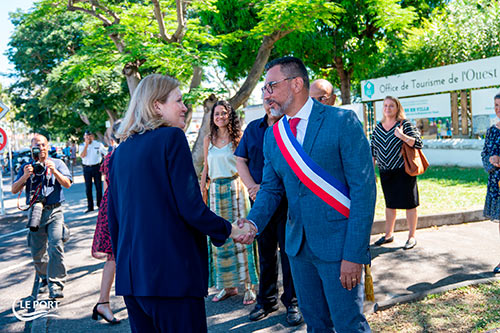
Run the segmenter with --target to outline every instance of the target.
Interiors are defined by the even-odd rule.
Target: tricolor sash
[[[347,218],[349,217],[351,199],[350,201],[349,191],[347,187],[327,172],[307,155],[293,134],[287,121],[285,116],[280,121],[273,126],[273,133],[282,154],[292,170],[304,185],[326,203],[332,207]]]

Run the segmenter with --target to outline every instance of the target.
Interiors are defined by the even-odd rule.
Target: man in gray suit
[[[266,67],[266,82],[263,90],[264,98],[275,114],[285,114],[281,121],[265,133],[264,150],[265,163],[262,183],[254,204],[247,218],[239,220],[239,226],[252,221],[254,231],[239,239],[243,243],[249,243],[258,231],[264,229],[285,191],[289,202],[288,219],[286,227],[286,251],[289,258],[299,304],[309,332],[369,332],[370,328],[363,313],[362,265],[370,263],[369,240],[373,221],[376,193],[374,171],[368,142],[356,116],[352,111],[335,108],[313,101],[309,96],[309,81],[306,69],[301,60],[293,57],[285,57],[271,61]]]

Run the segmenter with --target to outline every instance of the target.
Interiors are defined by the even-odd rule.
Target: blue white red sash
[[[293,171],[305,186],[325,202],[347,218],[350,211],[350,201],[349,191],[347,187],[328,173],[309,157],[305,152],[291,131],[290,127],[284,116],[280,121],[273,126],[273,133],[282,154]]]

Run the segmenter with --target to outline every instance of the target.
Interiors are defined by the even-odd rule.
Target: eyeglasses
[[[292,76],[294,77],[285,78],[281,80],[268,82],[268,83],[263,86],[261,90],[262,90],[262,93],[265,93],[266,91],[270,94],[274,93],[273,92],[273,87],[277,85],[279,83],[284,81],[293,79],[297,77],[298,76]]]
[[[329,96],[321,96],[317,97],[312,97],[315,99],[319,102],[322,103],[326,101],[331,97]]]

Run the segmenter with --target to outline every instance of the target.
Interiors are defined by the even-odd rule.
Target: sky
[[[5,53],[7,51],[9,39],[12,33],[14,28],[9,19],[9,13],[14,12],[19,8],[25,11],[32,7],[34,0],[0,0],[0,73],[4,74],[12,72],[13,68],[13,65],[9,63],[8,59]],[[4,75],[0,75],[0,82],[4,88],[11,84],[13,80],[6,77]]]

